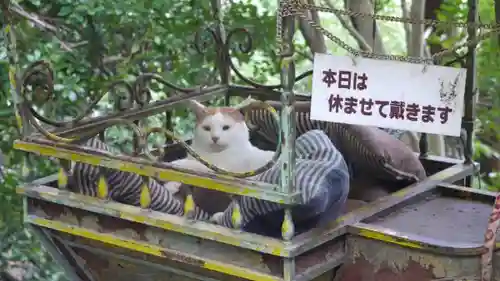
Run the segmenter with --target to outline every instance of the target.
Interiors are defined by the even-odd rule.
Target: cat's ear
[[[206,116],[207,110],[206,106],[195,100],[188,100],[188,105],[191,110],[195,113],[197,119],[199,120]]]

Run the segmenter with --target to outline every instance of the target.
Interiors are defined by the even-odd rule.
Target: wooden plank
[[[468,175],[471,175],[474,170],[474,164],[458,164],[435,174],[417,183],[411,185],[403,189],[388,196],[383,197],[362,207],[340,217],[334,222],[322,228],[315,229],[297,236],[293,239],[294,245],[301,245],[295,249],[291,249],[296,256],[308,250],[316,247],[340,235],[347,233],[347,227],[361,221],[366,218],[370,217],[381,211],[398,205],[424,192],[434,189],[443,182],[447,183],[451,183],[463,178]]]
[[[185,184],[243,196],[246,196],[269,201],[281,204],[298,204],[302,200],[301,195],[298,191],[292,194],[283,193],[278,191],[278,186],[267,183],[235,178],[227,176],[198,172],[174,167],[168,163],[160,162],[155,162],[145,159],[121,155],[114,155],[109,152],[101,151],[69,144],[58,143],[46,140],[21,141],[17,140],[14,144],[15,149],[47,156],[104,167],[156,178],[160,180],[181,182]]]
[[[26,222],[41,227],[50,229],[64,233],[102,242],[111,245],[139,252],[188,264],[205,269],[214,271],[229,275],[240,277],[250,280],[259,281],[282,281],[283,279],[272,275],[266,274],[238,266],[209,259],[199,257],[194,255],[190,255],[175,251],[148,243],[136,241],[119,237],[115,235],[88,230],[80,227],[56,221],[49,220],[33,216],[27,216],[25,219]]]
[[[146,211],[138,207],[100,199],[42,185],[28,185],[26,186],[17,188],[17,193],[28,197],[46,201],[108,216],[148,225],[162,229],[231,245],[277,256],[288,257],[292,254],[288,249],[291,245],[281,240],[244,232],[200,221],[189,221],[182,217],[176,216],[154,211]]]

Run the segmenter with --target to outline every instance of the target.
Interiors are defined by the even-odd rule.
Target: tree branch
[[[408,53],[409,53],[409,49],[411,44],[410,40],[411,36],[411,27],[409,23],[405,22],[403,25],[405,33],[405,39]],[[403,18],[409,18],[409,15],[408,6],[406,2],[406,0],[401,0],[401,6],[402,14]]]
[[[408,56],[421,57],[425,54],[423,50],[424,48],[423,40],[424,30],[424,25],[419,23],[415,23],[417,24],[412,24],[411,29],[410,45],[408,47]],[[412,3],[410,13],[410,17],[416,21],[420,21],[424,19],[425,7],[425,1],[419,0],[413,0]]]
[[[369,50],[381,54],[385,54],[386,52],[381,39],[380,33],[375,21],[373,19],[369,18],[350,17],[352,24],[352,28],[357,32],[353,33],[354,38],[361,38],[362,40],[357,39],[358,42],[361,48],[366,45],[371,48]],[[344,0],[345,9],[355,13],[358,12],[369,14],[374,13],[373,3],[369,0]],[[401,139],[404,143],[411,147],[411,149],[417,152],[419,151],[418,138],[415,133],[406,130]],[[330,0],[326,0],[329,7],[333,7],[332,3],[328,3]],[[351,26],[345,22],[344,27]],[[338,19],[342,16],[337,15]],[[423,0],[415,0],[419,2]],[[372,34],[374,30],[376,34]]]
[[[20,5],[12,3],[10,9],[10,11],[14,14],[31,22],[39,29],[52,35],[60,44],[62,49],[68,52],[73,52],[75,48],[86,46],[90,43],[87,40],[79,42],[73,43],[68,43],[59,38],[58,34],[61,30],[56,26],[51,24],[44,20],[42,16],[32,13],[25,11]],[[117,63],[127,58],[121,55],[116,55],[110,56],[102,58],[102,64],[108,64]],[[140,52],[140,50],[136,52],[131,54],[131,56],[136,55]]]
[[[351,16],[351,21],[353,26],[371,47],[375,53],[384,54],[386,53],[380,33],[375,21],[371,18],[367,18],[361,17]],[[344,0],[345,5],[346,9],[355,13],[372,14],[374,13],[374,9],[373,4],[370,0]]]
[[[71,52],[74,50],[69,45],[58,37],[57,34],[59,30],[58,28],[40,19],[38,15],[27,12],[20,6],[17,4],[13,3],[10,10],[19,16],[28,20],[34,24],[36,26],[44,31],[51,33],[65,51]]]
[[[326,53],[327,50],[323,34],[319,31],[314,29],[305,19],[299,17],[299,28],[308,46],[312,53]],[[310,17],[315,23],[320,24],[319,16],[317,11],[305,11],[306,13],[310,13]],[[312,0],[308,0],[309,4],[314,4]]]
[[[318,50],[322,50],[323,53],[326,53],[326,46],[324,36],[321,32],[320,30],[316,30],[315,28],[314,33],[317,41],[316,42],[316,43]],[[310,10],[311,17],[313,21],[319,24],[321,24],[321,21],[319,17],[318,11],[314,10]],[[308,0],[309,4],[314,5],[314,0]]]
[[[325,53],[326,51],[326,46],[321,46],[317,39],[316,41],[315,31],[309,24],[306,20],[305,20],[301,18],[299,20],[299,28],[305,40],[307,45],[312,53],[318,52],[321,53]]]
[[[410,43],[408,46],[408,55],[415,57],[425,57],[424,46],[424,42],[423,38],[425,25],[418,23],[411,25],[411,35],[409,39]],[[429,146],[429,152],[435,155],[441,156],[445,156],[445,141],[443,135],[431,134],[427,134],[427,138]],[[425,11],[425,1],[419,0],[413,0],[412,3],[410,13],[410,17],[416,21],[420,21],[424,19]]]
[[[372,52],[372,48],[371,47],[366,41],[363,37],[343,16],[336,10],[334,10],[334,13],[338,19],[341,24],[349,33],[356,41],[360,49],[367,52]],[[333,4],[330,0],[324,0],[325,4],[331,9],[335,9],[334,5]]]

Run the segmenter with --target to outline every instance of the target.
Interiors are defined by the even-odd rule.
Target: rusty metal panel
[[[98,241],[61,233],[53,232],[53,234],[62,243],[69,245],[79,258],[85,261],[86,266],[95,280],[149,280],[188,281],[201,280],[205,281],[220,280],[228,281],[243,280],[247,280],[241,278],[212,271],[206,270],[200,267],[179,261],[175,261],[119,247],[109,245]],[[261,280],[272,280],[274,279],[264,278]]]
[[[189,222],[183,218],[146,210],[131,206],[73,193],[63,190],[50,187],[55,177],[48,177],[23,187],[18,188],[18,193],[28,197],[64,205],[127,220],[206,239],[214,240],[224,243],[284,257],[293,257],[316,247],[335,238],[345,234],[347,226],[358,222],[383,210],[387,210],[422,193],[435,188],[435,184],[441,182],[454,182],[472,171],[474,165],[457,164],[439,172],[422,181],[383,199],[363,207],[338,218],[337,221],[326,227],[312,230],[296,237],[288,243],[279,240],[224,228],[201,222]]]
[[[442,184],[434,189],[424,192],[413,198],[404,202],[395,208],[381,211],[374,215],[360,221],[358,234],[364,236],[373,229],[379,229],[381,233],[404,237],[407,241],[417,241],[422,244],[433,245],[444,251],[460,253],[477,253],[475,248],[481,248],[484,241],[484,233],[488,224],[488,218],[491,212],[495,198],[495,193],[470,189],[446,184]]]
[[[474,169],[474,165],[457,164],[433,174],[426,179],[418,183],[411,185],[406,188],[364,206],[342,216],[336,220],[337,227],[331,227],[327,229],[314,229],[297,237],[296,240],[301,240],[304,242],[297,251],[300,253],[302,249],[310,249],[318,246],[325,242],[330,240],[346,231],[340,226],[347,226],[347,230],[353,225],[367,218],[386,212],[391,212],[395,209],[399,208],[402,204],[405,204],[425,193],[432,192],[436,189],[436,185],[445,182],[454,182],[471,173]]]
[[[52,202],[53,208],[63,208],[64,206],[75,209],[85,210],[92,213],[96,213],[110,218],[116,218],[124,221],[128,221],[143,225],[147,225],[161,229],[197,237],[221,242],[227,244],[280,256],[290,256],[293,249],[297,247],[295,244],[286,244],[279,240],[238,231],[233,230],[207,223],[190,221],[184,218],[141,209],[136,207],[73,193],[65,190],[56,189],[46,185],[31,185],[19,189],[18,192],[31,198],[38,200],[28,202]]]
[[[480,255],[445,255],[414,249],[410,249],[394,244],[361,237],[352,236],[348,238],[348,253],[349,258],[342,268],[338,275],[338,281],[430,281],[441,278],[452,277],[469,278],[464,280],[471,280],[479,275],[480,269]],[[463,280],[462,279],[447,279],[445,280]]]
[[[187,267],[185,277],[191,278],[189,273],[197,272],[202,276],[207,277],[214,274],[224,276],[215,280],[231,280],[228,276],[244,277],[249,280],[283,280],[283,258],[269,254],[265,254],[249,249],[191,236],[136,222],[77,208],[35,198],[27,198],[27,212],[26,221],[31,224],[52,231],[53,235],[64,241],[59,243],[70,245],[77,254],[83,250],[76,250],[84,247],[87,251],[109,253],[116,252],[127,259],[139,255],[145,255],[153,259],[158,259],[162,261],[159,267],[174,268],[181,268],[177,263]],[[313,280],[318,276],[331,274],[331,270],[337,266],[343,261],[345,253],[344,237],[342,236],[293,258],[296,265],[296,280]],[[87,267],[91,267],[87,261],[97,259],[79,257],[86,262]],[[175,263],[175,266],[161,265],[164,263]],[[147,265],[136,265],[136,267],[147,267]],[[103,274],[113,270],[107,269]],[[145,260],[142,256],[138,260]],[[181,281],[190,279],[178,279]],[[67,251],[64,255],[68,257]]]
[[[151,280],[185,281],[198,280],[208,281],[215,280],[233,281],[234,280],[283,280],[280,278],[272,279],[264,277],[259,277],[262,279],[246,279],[203,269],[183,262],[159,258],[154,256],[129,250],[119,247],[115,247],[107,245],[102,242],[60,233],[53,232],[53,236],[62,243],[68,244],[80,259],[84,260],[87,268],[95,280],[110,280],[109,277],[113,276],[118,280],[142,280],[147,277]],[[298,271],[298,280],[306,280],[301,278],[309,267],[319,264],[319,257],[327,258],[331,258],[331,252],[320,254],[321,251],[316,250],[314,255],[310,255],[301,260],[299,257],[297,261]],[[266,259],[264,256],[263,261],[270,268],[274,268],[274,270],[281,271],[280,266],[283,263],[279,260]],[[316,278],[307,280],[330,281],[334,272],[329,268],[325,273]],[[335,246],[329,249],[336,248]]]
[[[221,243],[282,257],[295,257],[322,244],[340,237],[346,233],[346,223],[333,223],[325,228],[316,229],[298,236],[288,243],[281,240],[230,229],[200,221],[191,221],[184,218],[143,209],[119,203],[73,193],[66,190],[57,189],[50,186],[54,184],[52,180],[58,176],[51,176],[36,181],[26,186],[18,188],[18,193],[35,200],[27,200],[31,202],[50,203],[56,208],[68,207],[77,210],[81,210],[102,215],[110,219],[114,218],[177,233],[209,240],[216,241]],[[317,241],[317,235],[328,233],[328,240]]]
[[[53,240],[59,240],[59,248],[68,247],[77,255],[89,250],[94,255],[115,253],[119,256],[105,260],[117,260],[114,264],[125,264],[122,259],[136,267],[146,268],[150,265],[141,265],[138,260],[154,259],[160,261],[156,264],[161,272],[166,269],[187,267],[185,277],[182,281],[194,278],[188,273],[196,273],[204,277],[215,276],[217,280],[240,280],[227,278],[245,278],[249,280],[284,280],[285,259],[291,260],[295,274],[292,280],[299,281],[315,280],[328,281],[332,279],[336,267],[348,259],[345,269],[351,264],[354,254],[350,243],[346,254],[345,237],[348,235],[376,242],[384,241],[407,250],[433,248],[433,244],[417,240],[413,241],[392,235],[396,231],[390,228],[374,225],[373,221],[429,196],[438,194],[465,194],[461,188],[446,188],[436,187],[436,182],[452,182],[470,172],[473,166],[458,164],[441,171],[422,182],[375,202],[358,206],[328,226],[312,230],[296,237],[288,242],[225,228],[202,222],[194,222],[181,218],[101,199],[85,196],[54,188],[54,176],[38,180],[17,190],[26,197],[27,206],[26,221],[32,224],[52,231]],[[488,202],[492,199],[490,194],[476,194]],[[89,256],[77,258],[84,261],[95,259]],[[355,258],[365,255],[361,248]],[[72,254],[66,250],[63,257],[68,257]],[[154,270],[145,270],[151,274]],[[386,234],[383,229],[390,229]]]
[[[263,277],[271,272],[262,262],[261,253],[212,241],[201,239],[159,229],[141,224],[109,217],[51,203],[29,199],[28,204],[28,211],[27,222],[60,232],[93,240],[99,240],[106,244],[163,258],[173,260],[232,275],[238,273]]]
[[[485,251],[484,242],[484,235],[495,198],[494,193],[445,184],[419,194],[390,208],[383,210],[352,225],[349,229],[351,235],[347,238],[348,258],[337,278],[341,281],[363,281],[384,280],[427,281],[448,278],[443,280],[479,280],[482,268],[481,257]],[[495,280],[500,277],[500,262],[496,251],[494,261]],[[497,238],[496,249],[500,245]]]

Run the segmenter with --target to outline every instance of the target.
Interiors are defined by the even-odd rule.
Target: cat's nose
[[[212,141],[215,143],[217,143],[219,139],[219,137],[212,137]]]

